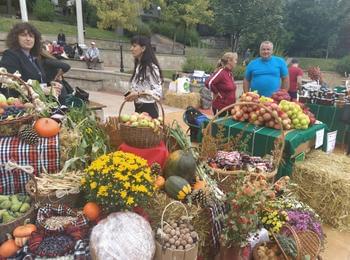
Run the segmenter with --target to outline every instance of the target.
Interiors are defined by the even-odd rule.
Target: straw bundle
[[[308,155],[305,161],[296,164],[294,173],[292,177],[296,183],[296,191],[302,201],[311,206],[319,214],[323,221],[337,228],[344,229],[350,229],[350,158],[341,154],[327,154],[321,151],[314,151]]]
[[[200,95],[201,94],[197,93],[179,94],[169,91],[165,94],[165,99],[164,104],[174,107],[185,109],[189,106],[194,106],[192,107],[199,108],[200,106]]]
[[[185,204],[188,211],[189,216],[193,217],[191,222],[194,227],[194,229],[198,234],[200,239],[199,242],[199,250],[198,254],[208,259],[210,252],[210,236],[209,236],[211,228],[210,222],[210,218],[209,214],[207,210],[193,205]],[[151,219],[151,223],[153,230],[156,230],[159,226],[161,222],[161,217],[163,210],[173,199],[169,197],[163,192],[157,192],[149,201],[146,210],[149,215]],[[186,215],[182,207],[174,206],[166,213],[164,218],[166,221],[173,220],[178,220],[182,216]]]

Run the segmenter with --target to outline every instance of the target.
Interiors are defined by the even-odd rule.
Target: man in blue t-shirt
[[[256,90],[261,96],[271,97],[273,93],[277,91],[281,88],[288,90],[289,86],[288,68],[285,61],[281,58],[276,56],[272,56],[273,50],[273,46],[272,42],[268,41],[263,41],[260,46],[260,57],[250,62],[246,68],[245,77],[243,82],[243,86],[244,92],[252,91]]]

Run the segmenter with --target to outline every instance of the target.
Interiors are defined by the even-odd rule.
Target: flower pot
[[[227,247],[222,245],[220,248],[219,254],[216,259],[217,260],[249,260],[250,252],[250,246],[243,247],[243,248],[238,245],[232,245],[231,247]]]

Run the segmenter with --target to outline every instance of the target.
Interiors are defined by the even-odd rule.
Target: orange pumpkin
[[[58,134],[60,130],[60,127],[58,123],[54,120],[50,118],[40,118],[35,122],[34,127],[35,130],[40,137],[52,137]]]
[[[15,254],[20,248],[15,243],[14,239],[8,233],[8,240],[1,244],[0,249],[0,256],[7,258]]]
[[[165,179],[164,177],[159,175],[158,177],[157,175],[157,177],[154,184],[156,187],[156,188],[161,189],[164,187],[165,183]]]
[[[197,179],[197,180],[193,186],[193,190],[197,190],[204,189],[206,185],[206,182],[202,180]]]
[[[83,212],[86,217],[91,221],[93,221],[97,220],[101,213],[101,209],[100,209],[99,205],[94,202],[89,202],[87,203],[86,203],[83,209]]]
[[[27,219],[24,224],[24,225],[16,227],[13,232],[13,235],[15,239],[15,244],[20,247],[23,247],[29,239],[32,233],[36,231],[37,229],[37,227],[33,224],[31,224],[27,223]]]

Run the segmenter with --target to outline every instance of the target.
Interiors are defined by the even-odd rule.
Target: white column
[[[76,9],[77,23],[78,37],[78,41],[79,45],[85,47],[84,40],[84,34],[83,29],[84,31],[83,24],[82,8],[82,4],[81,0],[76,0]]]
[[[24,0],[20,0],[20,4],[21,16],[23,22],[28,22],[28,17],[27,12],[26,1]]]

